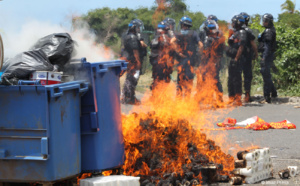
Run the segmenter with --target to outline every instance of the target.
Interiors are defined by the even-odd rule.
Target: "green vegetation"
[[[290,27],[285,24],[276,24],[277,34],[277,44],[276,57],[275,64],[278,69],[278,73],[274,74],[274,79],[276,82],[278,89],[288,95],[300,95],[300,37],[300,27],[294,29]]]
[[[295,10],[295,5],[291,0],[287,0],[282,6],[282,10],[286,10],[281,14],[279,14],[277,23],[275,22],[277,44],[274,63],[276,68],[273,72],[273,80],[281,95],[296,96],[300,96],[300,15],[299,11]],[[262,87],[262,78],[259,69],[259,58],[255,63],[253,71],[254,75],[253,82],[254,87]],[[264,28],[260,24],[260,15],[256,15],[252,17],[252,23],[250,27],[258,34],[263,32]]]
[[[198,30],[199,27],[205,19],[205,17],[202,12],[191,12],[188,10],[184,0],[165,0],[166,4],[160,4],[161,0],[156,0],[157,5],[150,8],[142,7],[138,9],[134,10],[126,8],[119,8],[115,10],[108,8],[95,9],[90,11],[85,15],[79,18],[87,22],[91,29],[97,36],[97,42],[101,42],[113,49],[117,55],[120,53],[121,39],[122,35],[127,29],[128,23],[133,19],[137,18],[143,21],[145,26],[145,31],[144,35],[148,45],[153,33],[158,22],[167,17],[175,18],[177,25],[182,15],[187,15],[191,17],[193,21],[193,25],[192,29]],[[299,10],[295,10],[295,2],[290,0],[286,0],[281,6],[283,13],[279,15],[275,25],[277,32],[277,43],[276,58],[274,63],[277,68],[277,71],[273,72],[273,80],[281,95],[287,95],[300,96],[300,14]],[[259,59],[253,62],[253,88],[252,93],[262,93],[262,77],[260,73]],[[256,14],[251,17],[251,22],[250,26],[253,30],[256,36],[264,30],[260,23],[261,21],[261,15]],[[151,67],[148,62],[148,57],[143,66],[149,71]],[[219,24],[225,25],[229,23],[225,21],[220,20]],[[222,69],[223,74],[226,74],[227,69]],[[223,87],[228,86],[224,82]],[[225,58],[223,61],[228,62]],[[152,74],[148,72],[147,75]]]
[[[167,17],[171,17],[178,21],[183,15],[187,15],[191,17],[193,21],[193,29],[198,29],[199,27],[205,19],[205,17],[202,12],[189,12],[186,7],[185,3],[181,0],[166,0],[167,4],[161,4],[153,7],[149,9],[142,7],[138,9],[134,10],[126,8],[119,8],[115,10],[107,7],[99,9],[95,9],[90,11],[85,15],[79,18],[79,19],[87,22],[92,31],[96,34],[97,38],[97,42],[101,42],[108,46],[113,46],[119,43],[121,37],[123,33],[127,30],[128,24],[133,19],[137,18],[143,21],[145,28],[145,32],[150,34],[154,31],[157,24],[162,20]],[[75,29],[78,25],[76,25],[73,19],[73,25]],[[78,20],[78,18],[75,19]]]

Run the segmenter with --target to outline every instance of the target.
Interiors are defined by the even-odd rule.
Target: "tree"
[[[296,3],[295,1],[293,2],[290,0],[286,0],[285,3],[284,2],[281,6],[281,10],[286,12],[287,13],[294,14],[295,12]]]
[[[285,12],[281,14],[279,14],[278,18],[278,22],[285,24],[295,29],[300,27],[300,14],[297,13],[293,14],[292,14]]]
[[[114,33],[114,31],[118,25],[120,21],[120,19],[119,19],[114,11],[110,10],[111,9],[107,7],[105,8],[100,9],[96,9],[94,10],[89,12],[88,15],[83,18],[88,23],[90,27],[98,37],[98,41],[105,43],[113,37]]]
[[[192,20],[193,25],[191,29],[196,30],[198,30],[200,26],[206,19],[206,18],[202,12],[185,12],[185,15],[189,16]]]
[[[300,28],[294,29],[286,25],[281,23],[276,25],[277,37],[277,45],[275,65],[276,65],[278,69],[278,73],[274,76],[276,81],[277,87],[287,93],[294,95],[300,95],[300,48],[299,50],[300,42]]]
[[[156,0],[156,2],[157,6],[153,7],[154,13],[152,17],[152,22],[153,26],[156,26],[158,22],[162,21],[165,17],[170,17],[176,20],[180,19],[185,13],[187,11],[187,7],[183,0]]]
[[[167,0],[167,2],[169,2],[171,6],[170,6],[172,10],[172,12],[180,13],[184,13],[187,9],[187,7],[183,0]]]

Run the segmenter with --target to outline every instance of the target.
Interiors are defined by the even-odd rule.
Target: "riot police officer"
[[[223,92],[222,85],[219,78],[220,64],[225,46],[225,37],[221,34],[215,21],[211,19],[212,20],[206,20],[206,27],[207,27],[203,44],[204,47],[200,64],[199,70],[197,74],[197,88],[196,99],[198,94],[203,90],[201,89],[207,86],[211,86],[210,90],[207,90],[207,96],[212,97],[215,93],[217,101],[213,103],[215,106],[219,107],[223,101]],[[205,100],[210,102],[214,100],[213,98]]]
[[[199,34],[200,39],[202,43],[203,43],[206,36],[206,33],[209,32],[209,28],[207,26],[207,22],[208,20],[212,20],[216,22],[217,24],[218,22],[218,18],[214,15],[208,15],[207,19],[201,24],[203,25],[200,25],[199,30],[200,31]],[[220,31],[219,32],[220,34]]]
[[[190,97],[193,84],[194,75],[194,71],[193,67],[195,66],[196,60],[197,48],[199,48],[199,52],[201,53],[203,49],[203,45],[198,35],[195,31],[191,30],[192,24],[192,19],[187,16],[183,16],[180,20],[180,32],[176,36],[176,37],[171,39],[171,43],[174,47],[177,54],[177,61],[179,62],[177,68],[178,73],[177,78],[177,97],[184,97],[188,98]]]
[[[154,91],[158,84],[161,83],[169,83],[171,79],[171,74],[173,70],[173,55],[171,54],[172,50],[170,43],[170,33],[169,35],[170,26],[167,21],[163,21],[158,24],[156,32],[154,38],[151,42],[150,46],[151,50],[150,58],[150,62],[152,66],[152,74],[153,82],[150,87],[152,91]]]
[[[141,46],[140,53],[141,69],[141,76],[143,72],[142,68],[143,66],[144,57],[148,56],[147,55],[147,47],[148,47],[146,43],[144,42],[144,38],[142,36],[142,32],[144,28],[144,23],[139,19],[135,19],[132,21],[136,21],[139,29],[138,30],[137,35],[139,41],[140,41],[142,48]]]
[[[214,20],[217,24],[218,22],[218,18],[214,15],[208,15],[207,20]]]
[[[247,53],[245,49],[248,41],[247,33],[243,28],[242,26],[244,25],[245,21],[244,17],[240,15],[235,15],[232,19],[232,26],[234,29],[232,34],[229,38],[228,40],[229,48],[227,51],[227,55],[231,58],[228,70],[229,77],[228,78],[228,91],[229,95],[230,103],[231,104],[238,106],[242,105],[241,99],[242,89],[241,67],[241,64],[245,63],[247,55]]]
[[[142,48],[138,34],[140,30],[139,24],[137,20],[132,20],[128,25],[128,31],[126,35],[123,39],[123,50],[121,56],[128,62],[129,62],[127,69],[127,73],[126,78],[123,89],[122,96],[122,103],[127,104],[140,104],[140,102],[135,96],[135,89],[139,79],[141,66],[141,62],[140,58],[141,54],[141,48]]]
[[[175,37],[174,28],[175,30],[176,24],[176,23],[174,19],[172,18],[166,17],[168,18],[166,18],[162,21],[166,23],[166,28],[168,31],[168,36],[171,38]]]
[[[248,38],[248,39],[247,43],[245,47],[246,55],[246,61],[243,61],[242,65],[242,69],[244,80],[244,85],[245,97],[244,101],[246,102],[250,102],[252,101],[250,96],[252,77],[253,77],[252,72],[252,59],[254,58],[256,59],[258,55],[255,41],[255,37],[252,30],[248,27],[248,24],[250,20],[250,16],[246,13],[244,12],[242,12],[239,14],[243,16],[245,20],[245,24],[243,25],[243,29],[247,32]]]
[[[263,81],[264,97],[266,102],[271,103],[271,97],[269,96],[276,97],[277,97],[277,92],[272,80],[272,77],[270,71],[271,66],[273,63],[274,57],[274,53],[276,49],[276,31],[273,22],[273,17],[271,14],[267,13],[262,16],[263,27],[264,25],[265,29],[264,31],[261,35],[258,40],[262,46],[260,52],[262,53],[261,56],[261,60],[260,64],[261,68],[261,73],[263,77]]]

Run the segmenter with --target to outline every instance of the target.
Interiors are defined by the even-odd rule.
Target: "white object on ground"
[[[240,122],[238,122],[237,121],[236,126],[247,126],[248,124],[252,124],[256,122],[258,118],[258,116],[254,116],[252,117],[247,119]]]
[[[235,169],[236,174],[245,176],[244,182],[248,184],[252,184],[263,180],[268,179],[273,176],[272,171],[272,162],[270,156],[270,152],[269,148],[263,148],[261,149],[255,149],[248,153],[243,156],[243,158],[246,162],[246,168],[243,168]]]
[[[110,176],[97,176],[99,177],[88,178],[80,180],[80,186],[140,186],[139,179],[141,178],[137,177],[120,175],[112,175]]]
[[[297,171],[297,166],[288,166],[288,168],[290,172],[291,177],[295,177],[296,176],[298,172]]]

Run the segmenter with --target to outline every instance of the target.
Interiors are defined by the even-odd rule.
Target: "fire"
[[[113,171],[111,170],[107,170],[109,171],[104,171],[103,170],[102,175],[107,176],[111,175]]]
[[[229,175],[229,172],[234,169],[234,159],[232,156],[225,154],[217,144],[221,144],[226,140],[224,136],[213,137],[215,141],[207,139],[212,135],[209,130],[204,131],[199,129],[214,129],[214,123],[210,120],[218,118],[207,110],[200,110],[199,103],[195,97],[181,99],[176,97],[176,87],[175,83],[168,83],[160,82],[149,99],[143,100],[143,104],[138,109],[149,113],[133,113],[122,118],[122,123],[126,154],[126,160],[122,169],[124,170],[123,174],[127,175],[147,177],[148,176],[159,176],[162,180],[166,174],[173,174],[184,177],[187,172],[191,172],[198,166],[200,167],[212,162],[218,166],[222,165],[222,169],[218,170],[220,175]],[[201,182],[202,178],[200,168],[197,174],[193,173],[193,179],[197,179]]]
[[[220,51],[224,50],[225,44],[225,36],[221,35],[217,37],[221,37],[216,41],[213,41],[211,45],[208,49],[204,49],[202,55],[200,67],[196,70],[197,78],[197,88],[196,99],[203,104],[207,104],[212,105],[216,107],[224,107],[225,105],[223,101],[223,93],[218,90],[217,82],[216,77],[220,75],[219,74],[218,70],[220,67],[220,65],[222,54],[218,54],[219,49]]]
[[[152,25],[156,26],[157,25],[157,21],[162,20],[164,19],[165,15],[166,11],[167,13],[168,7],[169,5],[167,4],[165,0],[156,0],[157,6],[158,6],[155,11],[153,15],[152,16]]]
[[[221,30],[226,40],[230,37],[232,30],[229,29],[230,25],[230,23],[227,24],[227,23],[222,24],[221,22],[219,25],[219,30]]]
[[[79,185],[81,179],[84,179],[92,176],[92,173],[85,173],[81,174],[81,175],[77,177],[77,184]]]
[[[182,184],[189,182],[189,184],[198,185],[202,183],[209,183],[212,175],[208,172],[215,171],[218,176],[214,181],[227,180],[223,176],[229,176],[234,168],[234,157],[226,153],[222,150],[228,150],[230,145],[226,143],[227,139],[226,131],[217,134],[212,131],[224,129],[215,129],[214,125],[218,119],[226,115],[232,108],[219,109],[217,114],[212,108],[224,108],[227,104],[218,98],[224,96],[218,90],[215,76],[217,72],[218,54],[212,50],[208,51],[203,50],[203,55],[206,59],[205,63],[197,67],[192,67],[197,77],[193,82],[187,82],[191,91],[187,96],[177,96],[176,83],[163,81],[157,81],[155,88],[150,92],[146,92],[141,106],[134,107],[131,114],[122,116],[122,129],[124,137],[125,151],[125,155],[126,159],[121,171],[124,175],[141,176],[141,183],[163,184],[163,183],[176,185],[179,181]],[[172,57],[168,55],[171,48],[167,48],[167,50],[157,63],[167,63],[167,67],[173,67]],[[212,46],[213,50],[225,43],[228,31],[224,30],[223,34],[220,38],[218,43]]]

